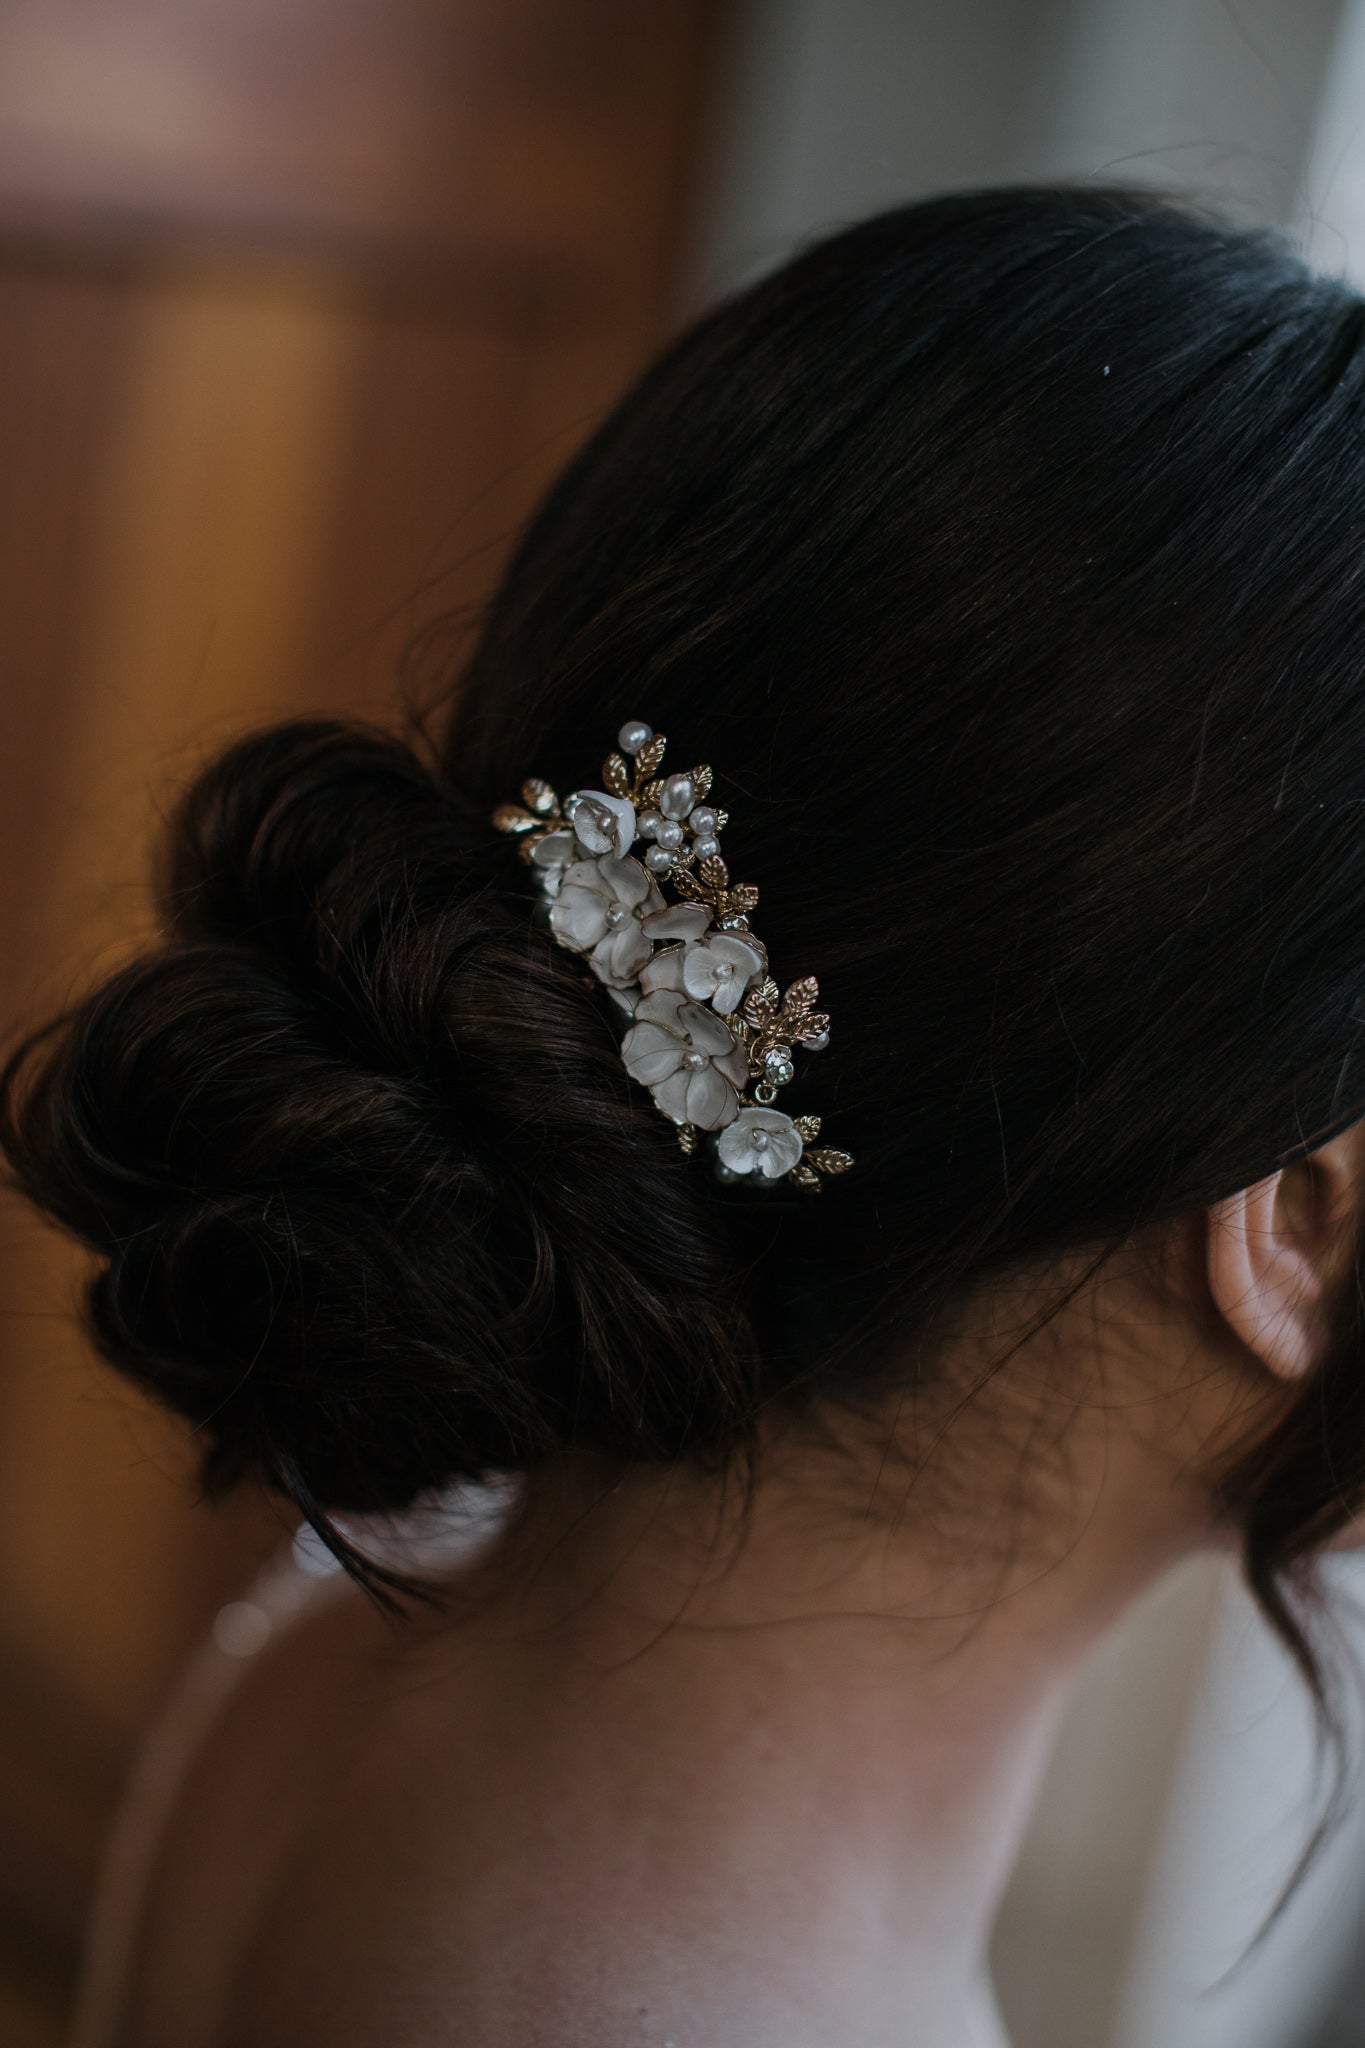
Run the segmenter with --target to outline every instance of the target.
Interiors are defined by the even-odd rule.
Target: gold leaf
[[[704,799],[709,791],[713,781],[713,769],[708,765],[703,764],[691,770],[690,774],[698,800]]]
[[[829,1028],[830,1020],[826,1013],[810,1012],[798,1018],[793,1017],[789,1025],[791,1036],[801,1042],[820,1037]]]
[[[663,793],[664,783],[663,778],[650,781],[642,788],[636,801],[638,808],[657,807]]]
[[[497,830],[509,833],[523,833],[538,827],[542,823],[541,819],[517,805],[504,804],[497,807],[492,815],[492,822]]]
[[[692,1155],[697,1147],[698,1138],[696,1128],[690,1124],[684,1123],[678,1127],[678,1139],[680,1147],[684,1155]]]
[[[637,775],[643,780],[656,775],[665,752],[666,740],[664,735],[656,733],[648,740],[635,757]]]
[[[728,868],[723,858],[717,854],[710,854],[702,859],[699,868],[700,877],[707,888],[718,891],[726,889],[728,882]]]
[[[811,1010],[819,992],[817,979],[813,976],[807,976],[790,985],[783,999],[782,1008],[784,1016],[794,1019],[803,1016]]]
[[[759,890],[755,884],[739,884],[729,892],[729,910],[746,913],[757,905],[759,898]]]
[[[811,1165],[828,1174],[839,1174],[848,1170],[854,1163],[852,1155],[844,1150],[833,1148],[815,1148],[807,1151],[804,1156]]]
[[[820,1116],[807,1113],[793,1119],[795,1127],[804,1140],[810,1140],[818,1136],[822,1121]]]
[[[708,892],[693,872],[675,865],[669,872],[668,876],[679,896],[690,901],[701,901],[706,900]]]
[[[603,777],[609,791],[618,798],[629,799],[632,786],[631,776],[626,762],[620,754],[612,753],[603,764]]]
[[[766,1002],[775,1008],[779,1002],[780,992],[778,983],[769,975],[761,985],[761,993]]]
[[[773,1023],[775,1019],[775,1010],[766,985],[763,990],[751,992],[745,999],[743,1006],[743,1015],[758,1030],[762,1030]]]
[[[555,790],[541,778],[532,777],[523,782],[520,794],[528,808],[543,818],[559,810],[559,801]]]
[[[725,828],[729,821],[729,813],[719,808],[716,812],[716,817],[717,821],[714,829],[717,834]]]
[[[817,1191],[821,1185],[818,1174],[803,1159],[791,1168],[787,1177],[798,1185]]]

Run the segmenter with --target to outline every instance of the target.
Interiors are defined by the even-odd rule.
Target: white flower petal
[[[802,1142],[798,1133],[793,1133],[789,1136],[785,1133],[771,1135],[769,1147],[758,1156],[759,1171],[769,1178],[779,1177],[798,1162],[802,1149]]]
[[[712,1064],[700,1070],[683,1070],[687,1077],[686,1104],[686,1120],[705,1130],[716,1130],[731,1122],[737,1114],[738,1104],[734,1090]]]
[[[757,1157],[751,1147],[748,1128],[743,1120],[745,1112],[740,1110],[736,1119],[722,1131],[717,1141],[717,1153],[722,1162],[734,1173],[747,1174],[754,1169]]]
[[[679,1021],[680,1010],[687,999],[680,993],[667,988],[649,991],[637,1006],[636,1014],[638,1018],[654,1022],[671,1031],[681,1039],[685,1034],[685,1028]]]
[[[636,922],[632,920],[611,930],[593,952],[591,964],[602,980],[622,986],[635,981],[650,956],[650,943]]]
[[[680,1068],[686,1052],[685,1044],[656,1024],[636,1022],[625,1034],[621,1048],[624,1063],[631,1077],[647,1086],[653,1086]]]
[[[736,971],[736,975],[752,979],[761,971],[764,965],[764,956],[756,946],[734,934],[714,933],[706,941],[709,950],[714,954],[730,962]]]
[[[693,1001],[683,1003],[678,1014],[679,1026],[685,1030],[693,1046],[713,1057],[730,1054],[737,1042],[733,1033],[714,1013],[703,1005]]]
[[[641,986],[647,993],[660,989],[683,993],[682,965],[683,945],[673,945],[659,948],[641,972]],[[647,932],[651,921],[647,920],[643,928]]]
[[[689,1070],[680,1067],[677,1071],[653,1087],[654,1098],[664,1113],[680,1124],[689,1121],[688,1110],[689,1085],[693,1077]]]
[[[533,863],[546,868],[564,868],[581,858],[574,833],[566,828],[548,833],[533,843],[530,858]]]
[[[799,1133],[796,1133],[794,1142],[786,1141],[781,1147],[775,1147],[781,1162],[780,1171],[787,1172],[797,1165],[804,1148]]]
[[[747,1049],[736,1039],[731,1050],[721,1054],[712,1054],[713,1063],[737,1090],[743,1087],[749,1075],[749,1062]]]
[[[645,905],[650,910],[662,905],[663,899],[652,877],[640,862],[631,857],[619,857],[609,854],[604,856],[596,863],[600,877],[600,886],[617,901],[633,910]]]
[[[707,906],[693,903],[677,903],[650,915],[644,921],[644,928],[652,939],[670,939],[695,940],[710,926],[712,912]]]
[[[681,970],[682,983],[688,995],[698,1002],[709,1002],[716,988],[715,964],[704,943],[694,943],[684,948]]]
[[[574,950],[585,951],[595,946],[609,929],[606,917],[607,901],[600,893],[577,884],[565,878],[550,909],[550,921],[553,932],[562,944]],[[568,869],[569,878],[575,873],[576,867]]]
[[[630,801],[599,791],[579,791],[572,815],[573,830],[582,845],[593,855],[625,855],[635,836],[635,811]]]
[[[711,1005],[717,1014],[729,1017],[739,1006],[744,993],[744,984],[735,982],[718,981],[711,997]]]

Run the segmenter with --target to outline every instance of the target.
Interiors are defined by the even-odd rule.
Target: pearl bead
[[[623,753],[633,756],[637,754],[653,736],[651,727],[641,721],[633,720],[623,724],[618,733],[618,743]]]
[[[712,833],[695,838],[693,842],[693,851],[696,858],[703,859],[709,856],[719,855],[720,851],[719,841]]]
[[[750,1139],[751,1146],[754,1151],[763,1152],[769,1148],[770,1136],[766,1130],[759,1128],[752,1131]]]
[[[708,1065],[708,1056],[696,1050],[685,1055],[683,1064],[688,1068],[694,1071],[700,1071]]]
[[[667,872],[674,864],[674,854],[667,849],[656,845],[649,848],[645,855],[645,866],[656,874]]]
[[[609,926],[618,927],[625,919],[627,913],[624,906],[618,902],[614,902],[607,906],[605,913],[606,920]]]
[[[662,821],[661,815],[656,809],[646,809],[638,812],[636,822],[637,834],[643,838],[654,838]]]
[[[681,824],[671,819],[664,819],[659,824],[654,834],[658,845],[667,849],[677,849],[683,844],[684,832]]]
[[[670,775],[665,781],[659,807],[667,817],[680,820],[687,816],[695,804],[695,786],[690,776],[685,774]]]
[[[726,961],[719,961],[714,970],[715,976],[718,981],[729,981],[733,976],[734,970],[733,963]]]
[[[830,1033],[828,1027],[818,1034],[807,1038],[804,1042],[809,1050],[823,1050],[829,1045]]]
[[[695,807],[691,812],[687,822],[693,833],[704,835],[714,833],[717,826],[717,812],[712,808],[704,805]]]

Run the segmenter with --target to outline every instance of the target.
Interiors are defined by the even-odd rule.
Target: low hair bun
[[[173,822],[165,867],[164,942],[16,1052],[6,1071],[0,1135],[22,1189],[99,1256],[88,1312],[103,1355],[193,1422],[207,1440],[209,1483],[227,1485],[248,1470],[291,1496],[342,1550],[327,1510],[391,1510],[448,1481],[527,1467],[572,1445],[612,1454],[670,1456],[726,1435],[746,1408],[744,1325],[728,1260],[664,1122],[634,1099],[599,992],[533,925],[526,881],[493,830],[401,740],[351,724],[308,722],[275,729],[237,744],[190,787]]]

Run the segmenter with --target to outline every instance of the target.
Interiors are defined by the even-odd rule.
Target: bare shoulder
[[[223,1612],[211,1640],[196,1654],[144,1748],[109,1849],[94,1921],[73,2048],[207,2048],[259,1905],[346,1747],[359,1733],[368,1693],[394,1648],[393,1627],[343,1575],[309,1576],[285,1560],[262,1576],[249,1595]]]
[[[624,1984],[594,1947],[605,1921],[593,1906],[587,1824],[572,1790],[560,1801],[542,1766],[529,1759],[519,1724],[541,1717],[480,1629],[389,1621],[344,1577],[309,1582],[287,1570],[252,1591],[197,1660],[146,1753],[110,1870],[75,2048],[346,2048],[388,2039],[416,2048],[649,2048],[668,2038],[653,1991],[637,1994],[638,1955]]]
[[[569,1668],[540,1638],[468,1618],[392,1624],[340,1577],[308,1583],[294,1572],[260,1587],[197,1663],[146,1756],[111,1866],[76,2048],[578,2048],[778,2048],[833,2048],[825,1996],[786,1924],[772,1924],[729,1833],[730,1816],[752,1804],[747,1747],[705,1741],[699,1758],[688,1718],[679,1730],[637,1661]],[[983,2012],[972,2042],[1004,2046],[991,2015]]]

